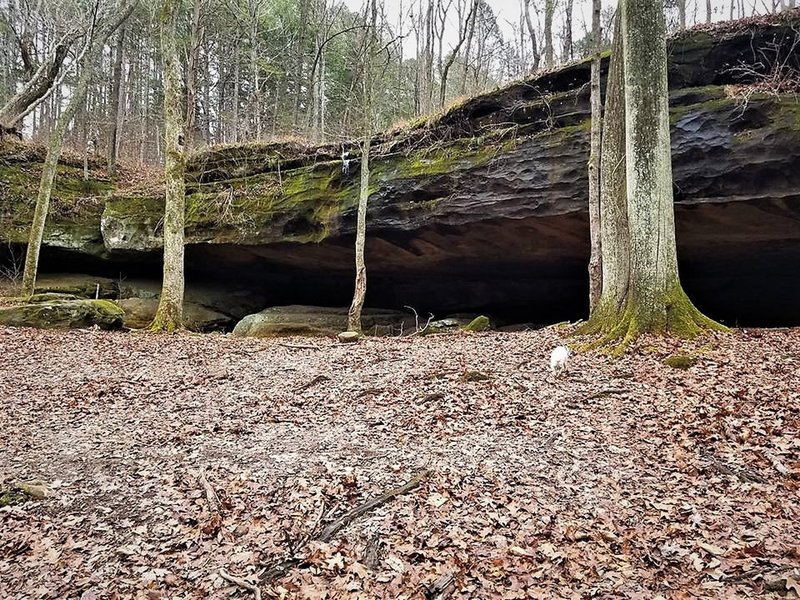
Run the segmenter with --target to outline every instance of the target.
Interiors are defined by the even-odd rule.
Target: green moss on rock
[[[687,369],[696,364],[697,358],[693,355],[677,353],[669,356],[663,360],[665,365],[678,369]]]
[[[487,331],[491,329],[491,324],[489,318],[485,316],[481,315],[472,320],[469,324],[464,327],[464,331],[471,332],[482,332]]]
[[[102,329],[120,329],[123,325],[124,311],[113,302],[106,300],[76,300],[63,298],[62,295],[47,295],[60,297],[45,300],[22,303],[6,307],[0,307],[0,325],[19,327],[23,327],[67,329],[92,327],[96,325]]]

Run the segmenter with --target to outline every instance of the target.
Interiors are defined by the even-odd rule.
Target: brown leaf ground
[[[47,497],[0,509],[0,598],[253,598],[253,594],[221,579],[219,570],[251,580],[292,548],[302,565],[261,588],[264,598],[426,598],[426,586],[453,572],[452,598],[727,598],[797,596],[800,569],[800,330],[741,331],[682,345],[697,361],[684,371],[661,362],[679,349],[672,340],[646,339],[621,360],[593,352],[574,355],[567,376],[553,380],[546,370],[550,349],[564,340],[558,330],[366,340],[356,346],[337,346],[326,340],[251,340],[212,335],[159,336],[88,331],[60,332],[0,329],[0,486],[39,479],[51,489]],[[328,544],[295,542],[366,500],[403,483],[424,468],[432,472],[424,484],[354,521]],[[220,515],[211,514],[200,469],[220,500]],[[290,348],[285,343],[320,345],[320,349]]]

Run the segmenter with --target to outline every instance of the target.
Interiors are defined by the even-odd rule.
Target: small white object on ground
[[[563,371],[566,371],[569,354],[569,349],[564,346],[558,346],[552,351],[550,359],[550,369],[552,373],[559,374]]]

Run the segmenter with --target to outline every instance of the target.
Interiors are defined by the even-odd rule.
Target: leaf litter
[[[0,598],[182,598],[272,598],[698,598],[799,597],[800,566],[800,330],[743,330],[690,342],[647,337],[620,360],[598,352],[574,353],[567,375],[552,377],[546,363],[553,346],[576,342],[553,328],[530,332],[463,334],[407,338],[370,338],[351,346],[328,341],[239,339],[221,335],[158,336],[87,331],[59,332],[0,328],[0,493],[32,485],[46,488],[48,493],[0,508]],[[696,359],[688,368],[671,368],[664,360],[677,352]]]

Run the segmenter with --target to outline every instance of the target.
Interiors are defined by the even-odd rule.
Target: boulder
[[[297,335],[316,336],[336,336],[348,327],[348,308],[339,308],[297,305],[272,307],[245,317],[235,326],[233,332],[234,336],[259,337],[273,337]],[[408,319],[407,315],[398,311],[379,309],[365,309],[362,313],[362,326],[365,333],[376,333],[380,334],[399,333],[401,325]]]
[[[191,302],[184,302],[184,326],[189,330],[201,332],[222,331],[231,325],[231,318],[228,316]],[[148,327],[155,315],[159,300],[155,298],[128,298],[115,302],[125,311],[124,326],[133,329],[142,329]]]
[[[119,292],[119,286],[117,281],[107,278],[75,273],[50,273],[37,276],[35,290],[37,294],[48,293],[62,293],[89,299],[117,299]]]
[[[464,328],[465,331],[472,332],[480,332],[487,331],[491,329],[491,323],[488,317],[482,315],[475,318],[468,324]]]
[[[338,334],[337,339],[342,343],[355,343],[361,338],[361,334],[356,331],[345,331]]]
[[[85,328],[95,326],[105,329],[119,329],[123,327],[124,311],[113,302],[106,300],[75,299],[64,295],[59,295],[54,298],[49,295],[42,298],[34,296],[28,301],[0,308],[0,325],[19,327],[52,328]]]

